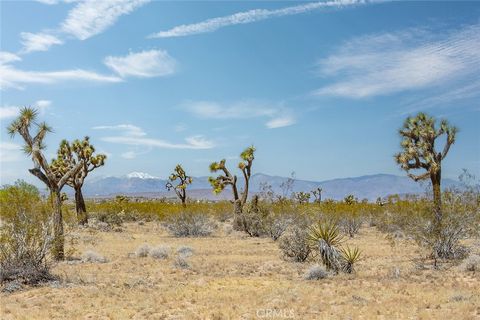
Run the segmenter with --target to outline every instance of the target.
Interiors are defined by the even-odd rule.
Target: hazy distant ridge
[[[366,198],[371,200],[393,194],[424,193],[426,184],[416,183],[407,177],[388,174],[377,174],[364,176],[329,180],[317,182],[318,181],[295,180],[292,191],[310,191],[318,187],[323,188],[322,198],[342,199],[347,195],[352,194],[361,199]],[[167,192],[165,188],[166,180],[160,179],[147,174],[135,172],[121,177],[107,177],[85,182],[84,190],[85,196],[111,196],[119,194],[132,194],[148,196],[174,196],[173,192]],[[212,194],[210,186],[206,177],[195,177],[193,183],[189,188],[191,197],[205,199],[228,199],[232,196],[228,190],[218,197]],[[261,183],[265,182],[271,185],[275,193],[282,194],[280,185],[289,178],[274,176],[259,173],[252,177],[250,189],[252,193],[259,192]],[[449,179],[443,179],[443,188],[455,185],[456,181]],[[243,180],[239,179],[238,187],[243,185]]]

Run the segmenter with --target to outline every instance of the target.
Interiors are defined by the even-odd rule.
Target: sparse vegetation
[[[17,119],[12,122],[8,128],[9,134],[13,137],[18,134],[22,137],[25,143],[23,149],[26,154],[31,156],[34,166],[29,172],[35,176],[46,185],[50,191],[54,210],[53,220],[54,228],[54,237],[53,248],[55,260],[64,260],[64,224],[62,212],[62,200],[61,193],[62,189],[69,179],[75,175],[80,170],[83,165],[83,160],[80,160],[76,165],[72,166],[62,174],[55,172],[44,156],[43,151],[45,149],[44,138],[52,129],[44,122],[38,124],[36,121],[38,115],[38,111],[32,108],[21,108],[20,114]],[[32,137],[31,130],[35,128],[36,132]]]
[[[107,259],[103,256],[96,252],[91,250],[88,250],[84,252],[82,256],[82,261],[88,263],[106,263],[107,261]]]
[[[0,191],[0,284],[14,281],[20,285],[25,284],[34,285],[43,282],[52,280],[56,278],[50,273],[51,263],[47,258],[53,242],[52,223],[49,207],[41,198],[37,188],[22,181],[17,181],[13,186],[4,186]]]
[[[177,215],[173,215],[166,219],[164,224],[167,229],[176,237],[202,237],[209,236],[213,232],[216,227],[213,221],[207,215],[200,213],[192,211],[183,211]]]
[[[169,256],[170,249],[168,247],[164,246],[157,246],[150,249],[149,254],[152,258],[157,259],[163,260],[168,258]]]
[[[318,265],[314,265],[308,269],[304,276],[304,279],[307,280],[320,280],[325,278],[328,276],[328,272],[321,266],[317,264]]]
[[[307,237],[308,234],[306,228],[298,225],[292,225],[287,232],[280,237],[279,242],[279,247],[282,251],[285,258],[292,260],[296,262],[302,262],[306,261],[309,256],[311,252],[311,248],[308,242]]]

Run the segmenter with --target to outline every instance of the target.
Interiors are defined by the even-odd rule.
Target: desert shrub
[[[146,257],[149,255],[151,248],[148,244],[142,244],[137,248],[135,252],[135,256],[141,258]]]
[[[239,220],[241,225],[240,229],[246,232],[249,236],[254,237],[259,237],[267,234],[266,225],[266,221],[270,213],[267,205],[260,202],[258,196],[255,196],[252,200],[246,207]]]
[[[107,224],[108,227],[121,226],[123,222],[123,220],[120,212],[112,213],[114,212],[102,212],[95,215],[96,218],[99,222]]]
[[[480,256],[476,255],[471,255],[465,259],[462,265],[462,266],[465,271],[474,272],[474,273],[480,271]]]
[[[51,248],[53,239],[52,233],[51,208],[41,198],[37,188],[22,181],[18,181],[13,186],[4,186],[0,191],[0,284],[15,281],[22,284],[35,284],[46,281],[53,280],[54,276],[50,274],[50,263],[48,259],[48,254]]]
[[[344,218],[340,220],[340,225],[344,233],[348,235],[353,239],[354,235],[358,233],[361,226],[362,222],[360,218],[356,216],[350,216]]]
[[[183,255],[179,255],[175,258],[174,262],[174,266],[177,268],[184,269],[188,269],[191,267],[189,262],[188,261],[187,257]]]
[[[107,261],[107,259],[103,256],[96,252],[91,250],[87,250],[89,251],[84,252],[82,256],[82,262],[91,263],[106,263]]]
[[[169,254],[169,248],[165,246],[156,246],[158,247],[151,248],[149,252],[149,254],[152,258],[159,259],[163,260],[168,258]]]
[[[270,237],[276,242],[293,222],[293,218],[289,215],[281,214],[280,216],[279,214],[275,215],[271,214],[265,221],[265,225],[264,229]]]
[[[309,268],[305,274],[304,277],[305,280],[318,280],[326,278],[328,275],[328,273],[324,268],[317,264]]]
[[[187,257],[192,255],[194,251],[191,247],[187,246],[179,246],[176,251],[179,255]]]
[[[306,228],[298,225],[293,225],[279,238],[279,247],[283,254],[284,258],[298,262],[304,262],[309,256],[311,252],[311,249],[309,244],[307,238],[308,233]]]
[[[176,215],[168,217],[164,224],[170,233],[176,237],[203,237],[208,236],[213,233],[216,226],[207,215],[200,213],[183,211]]]

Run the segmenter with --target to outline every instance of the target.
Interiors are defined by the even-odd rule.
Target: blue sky
[[[286,176],[294,170],[298,178],[319,180],[379,173],[403,174],[393,160],[400,141],[397,131],[406,116],[422,111],[447,119],[460,128],[457,140],[443,164],[443,177],[456,178],[463,167],[480,176],[480,2],[381,2],[359,3],[350,0],[318,2],[282,1],[209,2],[125,1],[99,1],[93,2],[44,0],[40,1],[1,1],[0,107],[1,135],[0,183],[10,183],[19,178],[35,181],[27,172],[32,162],[20,152],[21,138],[10,139],[5,130],[23,104],[40,108],[40,118],[46,120],[55,130],[47,139],[49,159],[53,156],[60,140],[66,138],[70,140],[88,135],[98,151],[108,154],[107,166],[97,170],[96,175],[124,175],[134,170],[165,178],[178,162],[193,175],[207,175],[209,162],[225,158],[232,167],[243,148],[253,143],[258,149],[253,171]]]

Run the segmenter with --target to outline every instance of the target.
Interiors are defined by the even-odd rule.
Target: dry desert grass
[[[416,245],[405,239],[395,240],[395,244],[374,228],[364,227],[356,237],[347,241],[362,248],[364,258],[358,263],[356,275],[339,275],[316,281],[304,280],[303,275],[314,263],[295,263],[284,261],[276,243],[268,238],[249,238],[237,232],[225,234],[221,228],[210,238],[173,238],[157,223],[151,222],[144,224],[132,223],[124,225],[123,232],[104,232],[87,229],[76,230],[69,235],[77,241],[75,257],[91,250],[106,258],[105,263],[72,261],[59,263],[52,271],[61,278],[59,282],[9,294],[1,293],[1,319],[274,319],[480,319],[480,274],[466,272],[456,265],[442,265],[441,270],[422,268],[415,261],[423,254]],[[169,251],[167,258],[139,257],[134,253],[143,243]],[[176,250],[183,246],[192,247],[193,253],[186,257],[189,267],[181,268],[174,264],[178,256]]]

